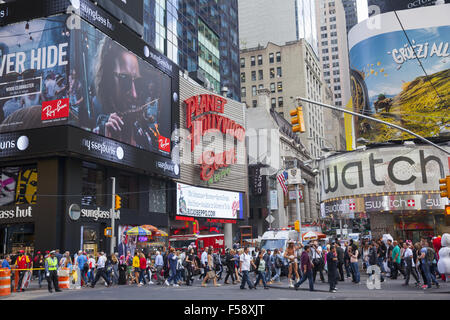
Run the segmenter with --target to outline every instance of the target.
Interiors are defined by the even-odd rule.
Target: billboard
[[[96,0],[97,3],[112,15],[136,32],[140,35],[144,34],[143,33],[144,5],[144,0]]]
[[[424,137],[435,137],[446,134],[450,131],[450,118],[447,113],[450,100],[450,52],[449,48],[450,30],[448,19],[450,15],[450,4],[441,5],[401,11],[397,13],[405,29],[403,31],[394,13],[385,13],[378,16],[380,28],[374,28],[366,21],[355,26],[349,33],[349,44],[353,106],[354,111],[396,124]],[[391,140],[400,140],[414,137],[395,129],[368,120],[355,118],[355,134],[372,142],[381,142]]]
[[[36,204],[37,190],[38,179],[37,168],[36,166],[26,166],[22,167],[6,167],[0,168],[0,206],[28,204]]]
[[[177,183],[177,215],[197,217],[198,218],[211,218],[234,219],[243,219],[244,204],[243,199],[243,194],[238,192],[234,192],[212,189],[191,186],[185,184]]]
[[[379,194],[419,191],[434,191],[439,190],[439,180],[450,174],[450,158],[441,151],[431,146],[420,145],[411,147],[388,147],[351,152],[335,156],[322,160],[319,165],[321,176],[321,197],[323,201],[345,197],[351,197],[356,195]],[[450,151],[447,146],[446,150]]]
[[[368,0],[369,14],[373,13],[374,14],[389,12],[396,10],[412,9],[420,7],[438,5],[448,3],[450,3],[450,0]],[[372,11],[370,6],[378,6],[379,10]]]
[[[0,30],[0,132],[7,132],[58,125],[72,125],[114,140],[167,157],[171,154],[170,141],[172,130],[172,98],[178,89],[172,83],[171,77],[125,48],[88,23],[81,20],[80,28],[69,30],[66,26],[67,15],[60,15],[6,26]]]

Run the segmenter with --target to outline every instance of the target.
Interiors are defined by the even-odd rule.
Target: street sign
[[[271,190],[270,193],[270,210],[278,210],[278,199],[277,190]]]
[[[275,219],[272,215],[268,215],[268,216],[265,220],[270,224],[274,222],[275,220]]]
[[[301,184],[301,173],[300,169],[296,168],[292,169],[289,169],[288,172],[288,184],[290,185]]]

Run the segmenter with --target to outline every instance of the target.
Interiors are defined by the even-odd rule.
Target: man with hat
[[[56,292],[61,292],[61,290],[59,289],[57,273],[58,260],[55,256],[56,252],[54,250],[50,252],[50,256],[46,258],[45,263],[45,268],[46,276],[48,283],[48,289],[51,294],[52,292],[52,281]]]
[[[30,260],[28,256],[24,254],[24,250],[20,250],[18,258],[16,260],[16,268],[19,269],[19,277],[18,286],[16,290],[19,292],[22,291],[26,291],[23,289],[21,289],[23,279],[27,271],[28,265],[30,262]]]

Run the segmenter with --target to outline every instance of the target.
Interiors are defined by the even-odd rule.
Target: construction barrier
[[[0,269],[0,296],[7,296],[11,294],[11,273],[10,269],[6,268],[7,269]]]
[[[69,289],[70,270],[69,268],[60,268],[58,271],[58,284],[60,289]]]

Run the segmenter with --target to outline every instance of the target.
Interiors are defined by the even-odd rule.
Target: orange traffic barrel
[[[4,269],[0,269],[0,296],[6,296],[11,294],[11,273],[10,269],[6,268]]]
[[[58,285],[60,289],[69,289],[70,268],[61,268],[60,270],[64,272],[61,272],[61,276],[59,273],[58,276]]]

